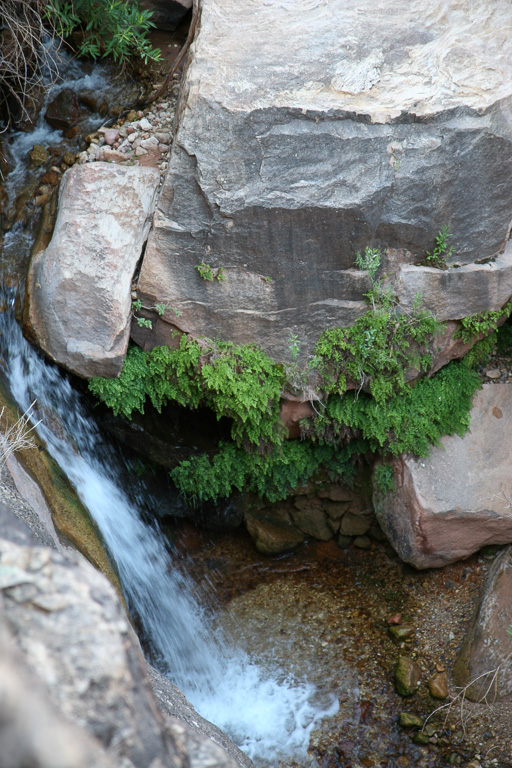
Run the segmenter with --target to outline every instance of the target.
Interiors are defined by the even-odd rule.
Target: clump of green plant
[[[180,310],[165,303],[158,303],[150,307],[143,306],[140,299],[132,300],[132,310],[134,313],[144,309],[148,311],[156,311],[159,316],[163,317],[167,309],[171,310],[177,318],[181,317],[182,313]],[[139,327],[144,327],[151,330],[153,326],[152,322],[150,319],[142,317],[134,317]]]
[[[474,368],[485,363],[488,358],[495,348],[497,340],[497,333],[493,332],[475,344],[466,354],[462,360],[463,364],[470,368]]]
[[[350,484],[356,471],[351,457],[365,449],[363,445],[354,443],[341,449],[330,446],[323,446],[301,441],[287,441],[267,454],[250,453],[232,443],[219,445],[219,452],[211,458],[205,454],[183,461],[169,473],[179,491],[192,503],[229,497],[235,490],[253,493],[271,502],[282,500],[301,483],[306,484],[320,468],[325,468],[331,480],[341,479]]]
[[[279,417],[279,400],[284,381],[284,370],[254,345],[237,345],[227,342],[204,339],[200,341],[181,336],[179,348],[157,347],[147,353],[134,346],[129,348],[119,379],[94,378],[89,381],[89,390],[115,412],[129,418],[134,410],[143,411],[147,399],[159,411],[168,402],[173,401],[190,408],[196,408],[201,404],[210,407],[218,416],[232,418],[232,438],[238,444],[280,444],[284,437],[284,429]]]
[[[223,268],[221,267],[214,269],[208,264],[203,261],[202,263],[194,267],[198,272],[202,279],[208,282],[212,282],[216,280],[220,283],[224,281],[225,277]]]
[[[426,251],[426,261],[427,265],[433,267],[444,270],[448,268],[447,259],[451,257],[453,252],[453,246],[448,247],[448,239],[453,236],[448,230],[446,223],[439,232],[435,240],[435,245],[432,251]]]
[[[502,354],[512,353],[512,323],[510,319],[500,327],[497,332],[497,351]]]
[[[396,456],[402,453],[411,453],[419,457],[427,456],[433,445],[438,445],[441,437],[446,434],[464,434],[469,426],[473,395],[481,386],[480,377],[463,363],[451,362],[430,379],[424,378],[394,394],[382,404],[367,393],[346,392],[343,396],[333,394],[321,412],[302,423],[304,436],[324,444],[342,443],[355,437],[364,439],[372,452]]]
[[[88,56],[94,59],[101,57],[112,57],[116,63],[124,64],[133,56],[140,57],[146,64],[148,60],[157,61],[161,58],[160,50],[152,47],[147,35],[151,28],[155,26],[151,21],[152,11],[142,10],[136,0],[49,0],[45,6],[44,16],[61,38],[68,38],[76,30],[80,31],[80,43],[76,51],[78,56]]]
[[[459,326],[454,334],[454,338],[461,338],[465,344],[481,334],[489,334],[497,330],[498,322],[504,317],[510,317],[512,310],[512,302],[508,302],[504,307],[496,311],[486,311],[469,316],[460,320]]]
[[[364,257],[358,254],[356,262],[359,267],[367,269],[371,282],[371,288],[365,296],[372,307],[350,327],[325,330],[315,348],[315,361],[316,367],[323,380],[322,388],[329,393],[344,393],[349,379],[359,385],[359,390],[367,386],[377,402],[382,405],[395,392],[404,391],[407,370],[427,371],[432,362],[432,344],[443,328],[432,313],[420,308],[421,301],[418,295],[410,312],[403,311],[391,286],[386,287],[381,280],[376,280],[375,276],[380,264],[380,253],[376,250],[366,249]]]
[[[393,492],[395,489],[393,465],[387,464],[378,464],[374,470],[374,478],[378,489],[383,492]]]

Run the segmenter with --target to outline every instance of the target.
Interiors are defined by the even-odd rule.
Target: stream
[[[279,758],[294,758],[306,766],[310,734],[324,717],[331,716],[339,709],[334,695],[318,695],[313,685],[281,671],[276,664],[262,666],[234,644],[215,623],[210,607],[201,603],[206,597],[173,561],[173,555],[158,527],[143,520],[141,510],[152,506],[141,485],[138,494],[127,495],[122,489],[123,460],[106,440],[69,381],[56,366],[50,364],[25,340],[15,319],[16,288],[4,288],[2,304],[5,309],[0,317],[0,352],[10,390],[23,413],[35,399],[35,420],[41,420],[37,430],[48,451],[68,477],[99,529],[112,560],[116,566],[130,611],[136,618],[152,662],[181,689],[201,714],[227,732],[256,764],[274,766]],[[25,158],[35,143],[49,147],[62,141],[61,133],[48,127],[41,116],[33,132],[13,135],[8,148],[12,170],[7,181],[9,204],[13,204],[17,193],[30,179]],[[1,266],[3,286],[20,283],[28,262],[33,233],[19,221],[5,236]],[[105,73],[99,68],[86,76],[75,63],[69,62],[66,77],[55,89],[105,89]]]

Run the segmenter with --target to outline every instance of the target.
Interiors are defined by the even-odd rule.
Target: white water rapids
[[[136,503],[123,492],[115,478],[119,462],[114,450],[106,444],[95,422],[87,415],[76,392],[55,366],[50,365],[25,341],[9,310],[0,316],[0,349],[6,365],[8,384],[21,409],[25,411],[36,398],[37,418],[43,420],[37,429],[48,450],[66,474],[101,531],[107,548],[118,569],[128,605],[136,613],[160,669],[181,688],[200,713],[223,729],[257,764],[275,766],[277,759],[293,757],[308,765],[307,749],[311,732],[323,717],[333,715],[339,708],[336,700],[322,706],[315,699],[315,690],[311,685],[281,678],[277,670],[263,670],[243,652],[230,646],[229,639],[214,633],[210,619],[195,599],[193,586],[173,564],[158,530],[144,523]],[[58,435],[49,428],[50,423],[59,425]]]

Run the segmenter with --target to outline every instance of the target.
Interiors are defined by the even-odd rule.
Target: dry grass
[[[12,454],[18,451],[34,447],[35,444],[31,433],[36,429],[40,421],[32,425],[30,423],[34,410],[35,400],[21,417],[12,425],[7,424],[4,432],[0,434],[0,469],[6,463]],[[5,408],[0,411],[0,422],[4,414]]]
[[[57,77],[57,54],[49,52],[44,45],[44,41],[48,34],[48,24],[43,22],[44,0],[0,0],[0,105],[5,125],[4,130],[16,121],[28,119],[27,107],[43,83],[43,74],[51,79]]]

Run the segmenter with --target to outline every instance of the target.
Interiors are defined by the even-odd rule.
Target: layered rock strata
[[[362,297],[369,284],[365,274],[353,268],[355,253],[369,245],[390,249],[384,268],[394,275],[406,308],[419,290],[425,304],[446,321],[501,307],[512,293],[512,254],[504,250],[510,231],[512,196],[508,180],[512,169],[512,42],[506,32],[512,22],[512,7],[504,0],[493,3],[450,0],[442,8],[431,2],[331,0],[320,5],[309,0],[275,3],[205,0],[182,91],[178,126],[167,177],[144,260],[138,290],[145,306],[164,301],[169,307],[164,318],[136,339],[147,347],[170,342],[176,326],[196,336],[204,335],[260,344],[275,359],[287,360],[290,334],[297,334],[305,358],[325,328],[350,324],[367,309]],[[448,271],[417,265],[433,247],[437,232],[446,224],[453,236]],[[209,266],[215,278],[203,280],[197,266]]]

